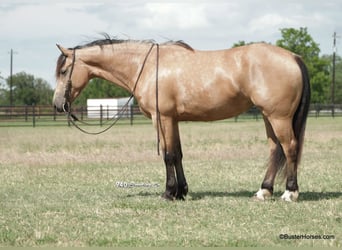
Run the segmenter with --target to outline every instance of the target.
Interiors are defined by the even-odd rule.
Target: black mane
[[[110,37],[107,33],[102,35],[106,38],[100,39],[87,43],[83,45],[79,45],[70,49],[80,49],[94,46],[98,46],[103,47],[101,46],[109,45],[127,43],[140,43],[151,44],[156,42],[153,40],[136,40],[126,39],[128,40],[122,39],[118,39]],[[174,45],[182,47],[188,50],[194,51],[194,49],[189,45],[183,41],[181,40],[175,41],[171,41],[171,40],[161,44],[159,45]]]

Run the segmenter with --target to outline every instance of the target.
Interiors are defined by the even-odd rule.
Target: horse
[[[152,120],[153,125],[157,131],[166,171],[165,191],[161,196],[167,200],[184,199],[188,192],[188,186],[183,170],[182,159],[183,155],[181,145],[178,123],[184,121],[210,121],[226,119],[238,115],[254,106],[260,110],[264,120],[270,151],[266,173],[259,190],[255,193],[254,198],[263,201],[272,197],[275,178],[281,169],[286,180],[285,190],[280,199],[287,201],[297,201],[299,194],[297,171],[302,152],[306,123],[310,100],[310,82],[307,68],[300,56],[279,47],[264,43],[260,43],[223,50],[202,51],[194,49],[183,41],[172,41],[160,44],[150,40],[120,40],[107,37],[89,43],[71,48],[66,48],[57,44],[61,54],[57,60],[56,73],[56,87],[53,99],[54,108],[60,112],[70,112],[71,104],[90,80],[95,77],[105,79],[131,92],[138,103],[143,114]]]

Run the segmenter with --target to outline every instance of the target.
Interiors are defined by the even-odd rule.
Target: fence
[[[25,126],[33,127],[40,126],[63,126],[70,125],[65,114],[57,113],[52,106],[37,106],[34,105],[30,106],[0,106],[0,127]],[[117,109],[100,108],[97,112],[101,115],[96,119],[88,118],[87,107],[74,107],[73,112],[78,118],[80,120],[87,123],[88,125],[101,126],[108,124],[113,119],[122,111],[121,108]],[[309,116],[318,118],[319,117],[335,117],[339,116],[342,117],[342,104],[333,105],[313,104],[310,107]],[[151,121],[145,117],[140,111],[138,106],[133,105],[129,107],[129,109],[125,111],[120,119],[119,124],[128,124],[133,125],[139,123],[150,123]],[[235,122],[243,120],[252,119],[258,120],[263,118],[260,112],[257,108],[253,107],[248,111],[232,119]],[[117,114],[112,118],[110,114]],[[91,112],[95,112],[93,108]]]

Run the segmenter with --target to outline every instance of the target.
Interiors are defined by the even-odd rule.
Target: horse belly
[[[209,121],[220,120],[230,118],[240,114],[244,112],[249,109],[252,105],[251,101],[247,98],[240,96],[232,98],[221,98],[217,97],[215,100],[215,97],[211,98],[197,98],[197,100],[193,99],[192,101],[184,102],[177,107],[178,121]]]

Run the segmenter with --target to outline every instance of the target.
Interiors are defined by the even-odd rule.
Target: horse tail
[[[298,56],[295,56],[296,61],[301,71],[302,77],[302,81],[303,87],[300,101],[296,111],[293,118],[293,128],[294,134],[297,140],[297,163],[299,164],[301,157],[304,139],[306,123],[307,118],[309,110],[311,95],[310,85],[310,81],[308,71],[306,66],[302,59]]]

